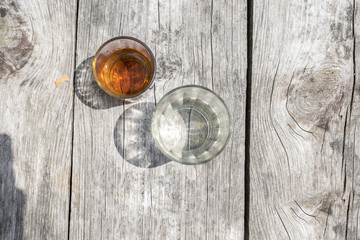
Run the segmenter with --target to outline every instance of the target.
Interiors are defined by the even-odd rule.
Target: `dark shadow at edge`
[[[14,176],[12,167],[13,163],[13,159],[11,138],[5,134],[0,134],[0,239],[23,239],[23,213],[26,199],[24,193],[20,190],[16,188]]]
[[[76,95],[82,103],[91,108],[96,109],[107,109],[118,106],[123,105],[124,101],[113,97],[104,92],[98,85],[93,74],[92,67],[92,62],[94,57],[93,56],[86,59],[77,67],[75,71],[74,89]]]
[[[152,168],[160,166],[170,162],[168,158],[164,156],[156,146],[151,134],[151,119],[155,103],[151,102],[144,102],[135,104],[127,109],[119,118],[116,123],[114,131],[114,143],[119,153],[125,161],[135,166],[143,168]],[[126,131],[126,143],[124,143],[124,120],[126,119],[125,129],[130,123],[131,131]]]

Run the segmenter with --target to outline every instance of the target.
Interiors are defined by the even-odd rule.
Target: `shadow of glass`
[[[114,131],[114,140],[116,148],[124,160],[135,166],[143,168],[149,168],[158,167],[171,161],[163,155],[156,147],[151,132],[151,120],[152,114],[155,104],[151,102],[134,104],[124,112],[117,121]]]
[[[92,62],[94,57],[89,57],[80,64],[77,68],[75,72],[75,93],[79,100],[86,105],[91,108],[96,109],[108,109],[114,107],[119,106],[123,104],[123,100],[117,99],[109,95],[102,90],[98,85],[93,74],[92,69]]]
[[[12,152],[12,147],[11,140],[9,136],[5,134],[0,134],[0,239],[23,239],[23,210],[25,203],[25,197],[21,190],[17,189],[15,185],[15,180],[13,175],[12,166],[13,157]]]

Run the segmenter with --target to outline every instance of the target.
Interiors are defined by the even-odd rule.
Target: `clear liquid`
[[[182,157],[191,154],[195,156],[210,148],[217,138],[219,131],[218,132],[219,121],[210,105],[201,101],[197,101],[196,104],[189,104],[185,103],[190,99],[182,99],[178,101],[186,104],[171,104],[167,110],[163,114],[161,122],[160,136],[167,148],[175,152],[181,152]]]
[[[163,154],[173,160],[186,164],[197,164],[206,162],[212,159],[223,150],[230,136],[230,115],[223,101],[215,94],[211,90],[198,86],[185,86],[173,90],[167,94],[160,100],[155,109],[152,119],[152,134],[156,144]]]

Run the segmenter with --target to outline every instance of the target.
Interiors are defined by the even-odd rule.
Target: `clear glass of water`
[[[231,124],[231,120],[229,111],[223,100],[215,93],[211,90],[197,85],[190,85],[177,88],[167,93],[158,103],[154,111],[152,119],[152,134],[156,145],[164,155],[170,159],[183,164],[198,164],[208,162],[214,158],[225,148],[230,136]]]

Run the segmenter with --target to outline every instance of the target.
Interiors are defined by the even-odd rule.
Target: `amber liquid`
[[[120,96],[128,96],[135,95],[139,93],[145,89],[150,83],[154,73],[152,65],[146,56],[140,52],[134,49],[122,49],[115,52],[108,56],[103,67],[101,71],[101,76],[105,87],[113,93]]]

